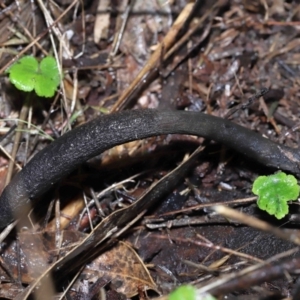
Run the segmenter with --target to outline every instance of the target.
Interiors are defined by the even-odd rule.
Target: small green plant
[[[58,86],[60,82],[60,75],[58,67],[54,57],[48,56],[42,59],[39,64],[35,57],[31,56],[25,56],[20,59],[10,67],[8,69],[6,72],[9,73],[9,79],[18,89],[23,91],[28,92],[35,90],[36,94],[41,97],[53,97]]]
[[[190,285],[182,285],[175,290],[168,296],[168,300],[216,300],[216,298],[215,298],[209,294],[205,293],[198,293],[197,289],[194,287]]]
[[[300,188],[295,177],[292,175],[288,175],[281,171],[277,173],[269,176],[260,176],[255,180],[253,184],[252,191],[255,195],[258,195],[258,199],[257,204],[260,209],[265,211],[274,216],[278,219],[285,217],[288,213],[288,206],[287,202],[297,200],[299,193]]]

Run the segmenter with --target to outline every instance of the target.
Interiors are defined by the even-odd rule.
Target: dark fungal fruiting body
[[[250,130],[224,119],[201,113],[180,111],[136,110],[130,110],[99,117],[66,133],[41,151],[14,177],[12,181],[4,190],[0,198],[0,228],[3,228],[13,221],[15,215],[25,214],[24,205],[30,200],[36,199],[48,190],[57,182],[81,164],[89,159],[114,146],[131,141],[159,135],[176,133],[181,134],[196,135],[217,141],[267,166],[288,171],[300,177],[300,169],[297,163],[300,159],[297,149],[292,149],[278,144],[269,140]]]

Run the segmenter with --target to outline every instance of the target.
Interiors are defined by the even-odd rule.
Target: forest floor
[[[1,144],[0,169],[0,190],[40,150],[64,133],[100,115],[127,109],[183,110],[201,112],[230,120],[282,145],[297,149],[299,142],[300,90],[300,1],[268,0],[171,1],[143,0],[130,1],[6,0],[0,2],[0,68],[1,72],[0,121]],[[120,145],[94,158],[67,177],[43,197],[45,204],[34,207],[35,221],[25,228],[18,228],[0,237],[0,299],[27,299],[32,292],[39,299],[167,299],[190,299],[184,293],[177,298],[167,295],[179,286],[189,284],[194,286],[199,294],[197,299],[206,299],[203,293],[211,294],[217,299],[300,299],[300,282],[297,277],[300,267],[299,234],[299,205],[297,201],[289,204],[289,215],[279,220],[256,207],[257,198],[252,192],[252,184],[258,176],[272,174],[276,171],[213,141],[192,136],[167,135]],[[39,60],[48,55],[56,57],[64,75],[54,97],[42,98],[31,92],[18,91],[9,81],[6,70],[23,55],[32,55]],[[161,183],[165,184],[164,197],[153,199]],[[170,176],[176,176],[176,187],[170,184]]]

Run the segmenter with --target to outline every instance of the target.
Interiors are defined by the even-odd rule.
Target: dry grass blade
[[[139,73],[131,84],[121,95],[116,103],[112,106],[111,112],[117,111],[121,109],[126,104],[123,102],[126,102],[132,93],[136,90],[139,85],[139,83],[143,81],[146,75],[154,68],[156,68],[162,54],[166,52],[171,46],[175,42],[175,38],[185,22],[189,17],[194,7],[194,3],[188,3],[182,11],[174,23],[172,27],[166,35],[163,40],[153,53],[148,61],[144,67]]]
[[[223,206],[218,206],[212,207],[213,210],[218,213],[226,217],[226,218],[235,220],[241,223],[263,231],[269,232],[282,239],[292,242],[297,245],[300,245],[300,235],[295,233],[289,233],[285,231],[272,226],[266,222],[260,220],[251,216],[249,216],[236,210]]]
[[[208,284],[200,286],[198,290],[201,293],[208,292],[212,293],[216,295],[220,295],[229,291],[230,290],[242,290],[260,283],[261,281],[270,280],[270,278],[280,278],[284,276],[284,272],[292,272],[300,268],[300,258],[293,258],[286,261],[274,264],[274,261],[278,260],[281,258],[288,257],[296,253],[300,249],[297,247],[279,255],[271,259],[266,261],[244,269],[242,271],[223,276],[222,278],[215,280]]]

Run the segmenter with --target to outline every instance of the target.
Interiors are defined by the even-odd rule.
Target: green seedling
[[[216,298],[215,298],[209,294],[205,293],[206,294],[200,293],[198,293],[197,289],[194,287],[190,285],[182,285],[175,290],[168,296],[168,300],[216,300]]]
[[[32,56],[25,56],[17,61],[17,62],[7,69],[7,73],[9,73],[9,79],[18,89],[23,91],[28,92],[35,90],[36,94],[41,97],[53,97],[58,86],[60,82],[60,73],[56,61],[54,57],[48,56],[42,59],[40,63],[38,63],[37,59]]]
[[[269,176],[260,176],[255,180],[253,184],[252,191],[255,195],[258,195],[258,199],[257,204],[260,209],[264,210],[270,214],[270,215],[274,215],[277,219],[281,219],[288,214],[288,206],[287,202],[297,200],[299,193],[300,188],[295,177],[292,175],[288,175],[283,172],[279,172]]]

